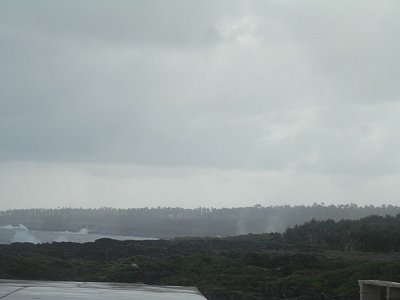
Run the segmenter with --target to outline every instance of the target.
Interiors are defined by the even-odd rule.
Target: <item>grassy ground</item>
[[[183,285],[197,286],[209,299],[293,299],[297,298],[320,299],[324,298],[341,299],[358,299],[358,279],[375,279],[400,281],[400,253],[371,253],[338,251],[288,243],[273,235],[248,235],[234,238],[203,238],[150,241],[128,241],[122,242],[103,239],[87,244],[59,243],[36,245],[24,244],[0,245],[0,278],[93,281],[140,282],[148,284]]]

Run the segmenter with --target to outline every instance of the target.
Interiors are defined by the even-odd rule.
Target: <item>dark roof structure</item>
[[[141,284],[128,284],[112,283],[90,282],[65,282],[41,281],[6,280],[0,280],[0,299],[13,300],[43,299],[50,300],[94,299],[99,300],[113,299],[124,300],[137,300],[141,299],[152,300],[204,300],[205,298],[196,288],[192,287],[160,286],[152,286]]]

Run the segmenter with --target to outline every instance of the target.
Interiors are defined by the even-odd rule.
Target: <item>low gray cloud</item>
[[[21,164],[51,164],[62,173],[68,163],[79,173],[85,173],[87,164],[95,165],[110,177],[113,173],[108,166],[121,165],[146,173],[149,167],[155,179],[159,173],[175,174],[176,170],[187,169],[189,174],[208,172],[238,172],[237,178],[246,177],[246,171],[266,179],[265,171],[275,180],[297,188],[296,177],[313,178],[333,194],[345,201],[354,201],[366,195],[362,190],[358,196],[343,186],[362,181],[376,179],[376,190],[392,185],[399,172],[399,144],[396,130],[400,125],[399,86],[396,79],[400,77],[399,4],[395,1],[334,2],[322,1],[145,1],[103,1],[1,1],[0,6],[0,161],[13,168],[15,174],[23,174]],[[285,202],[292,196],[306,198],[306,191],[289,193],[283,188],[272,193],[258,188],[252,192],[252,184],[246,183],[239,195],[252,194],[248,203],[264,201],[266,197]],[[165,204],[179,193],[176,185],[163,201],[161,189],[153,195]],[[101,184],[101,176],[90,175],[94,187]],[[313,201],[326,197],[323,192],[316,192]],[[195,187],[194,180],[185,182],[183,175],[180,181]],[[226,204],[231,194],[222,193]],[[346,185],[340,180],[341,176],[348,177]],[[226,176],[233,186],[238,182]],[[8,189],[8,198],[16,196]],[[236,200],[231,205],[247,203]]]

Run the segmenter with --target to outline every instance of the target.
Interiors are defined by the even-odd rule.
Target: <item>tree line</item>
[[[310,206],[299,205],[295,206],[265,206],[257,205],[250,207],[220,208],[202,208],[190,209],[171,207],[143,208],[122,209],[110,208],[88,209],[76,208],[40,209],[25,209],[0,211],[0,225],[12,225],[17,226],[21,223],[31,229],[61,231],[78,231],[82,228],[87,228],[91,232],[107,234],[140,236],[149,237],[171,237],[194,236],[228,236],[251,233],[282,232],[289,228],[314,220],[328,220],[339,221],[343,219],[354,220],[372,215],[383,216],[400,214],[400,207],[391,205],[373,206],[358,206],[354,204],[340,205],[331,205],[315,204]],[[330,222],[318,225],[329,227]],[[340,223],[342,227],[347,223]]]
[[[385,252],[400,251],[400,213],[395,216],[380,216],[374,215],[362,218],[359,220],[345,220],[335,221],[331,219],[322,221],[312,220],[302,225],[287,229],[284,236],[287,240],[296,243],[302,243],[314,246],[317,246],[346,251],[370,251]]]

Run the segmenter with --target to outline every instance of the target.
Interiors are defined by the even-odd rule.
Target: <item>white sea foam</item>
[[[17,226],[10,225],[0,226],[0,229],[15,229],[30,230],[27,227],[22,224],[20,224]]]
[[[139,240],[154,239],[152,238],[148,238],[128,236],[118,236],[108,235],[97,233],[90,233],[89,228],[82,228],[76,232],[66,231],[62,232],[58,231],[52,231],[32,230],[21,224],[17,226],[11,225],[0,226],[0,244],[7,244],[17,242],[21,242],[35,243],[68,242],[75,242],[79,243],[92,242],[98,239],[103,238],[108,238],[120,240]]]
[[[19,242],[25,242],[37,244],[40,243],[40,240],[39,240],[27,230],[17,230],[14,235],[12,239],[12,243]]]
[[[88,228],[82,228],[76,233],[81,234],[86,234],[84,235],[89,234],[89,232]]]

